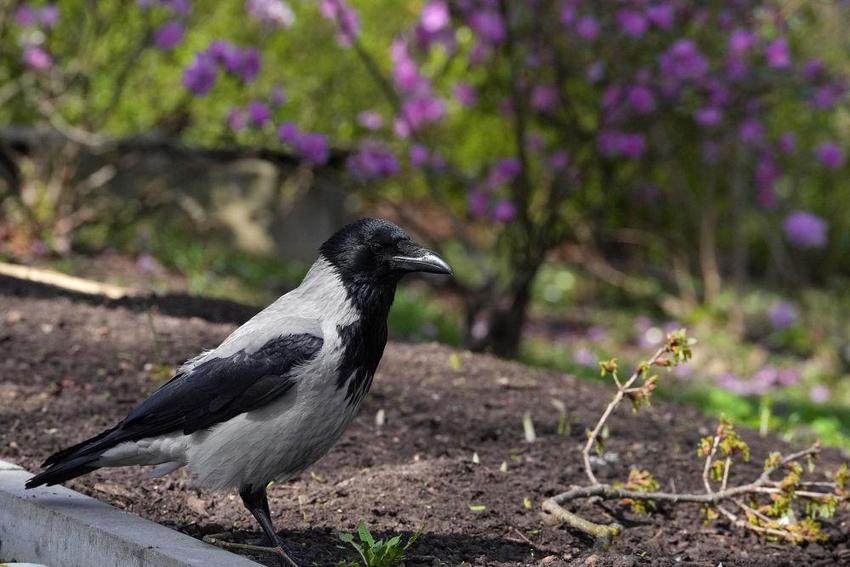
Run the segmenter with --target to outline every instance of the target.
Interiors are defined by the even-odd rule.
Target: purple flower
[[[39,21],[38,13],[35,8],[27,4],[22,4],[15,9],[14,16],[14,20],[19,26],[26,27],[35,26]]]
[[[626,99],[628,103],[634,110],[640,114],[644,114],[652,112],[655,108],[656,103],[654,94],[650,88],[642,85],[631,87],[626,95]]]
[[[188,16],[191,11],[191,0],[160,0],[160,3],[164,6],[168,7],[171,11],[178,15],[183,16]]]
[[[549,155],[549,165],[552,170],[556,171],[560,171],[566,168],[569,164],[570,158],[569,153],[565,150],[558,150]]]
[[[377,130],[383,127],[384,120],[381,114],[373,110],[368,110],[358,113],[358,123],[363,127],[370,130]]]
[[[827,231],[828,227],[825,221],[816,215],[810,212],[797,210],[788,214],[783,222],[783,228],[786,238],[793,246],[803,249],[810,249],[821,248],[825,246],[827,242]]]
[[[244,82],[249,83],[255,79],[259,73],[261,65],[261,56],[259,50],[254,47],[250,47],[242,52],[241,63],[236,73]]]
[[[735,375],[727,372],[720,375],[716,378],[715,383],[720,387],[736,394],[743,395],[747,395],[750,393],[749,388],[747,383],[739,378]]]
[[[422,87],[428,84],[426,80],[420,75],[418,67],[412,59],[405,59],[395,63],[393,70],[393,76],[396,87],[401,93],[413,93],[419,91],[424,91],[428,89]]]
[[[247,126],[248,119],[244,110],[237,107],[233,107],[228,112],[226,120],[226,124],[231,131],[238,132],[244,130]]]
[[[279,107],[283,106],[286,100],[285,92],[282,86],[278,85],[272,88],[270,98],[271,104],[275,107]]]
[[[764,132],[763,126],[759,120],[755,118],[748,118],[741,123],[739,127],[739,139],[746,144],[758,144],[763,140]]]
[[[603,155],[608,156],[614,156],[620,153],[622,133],[614,131],[604,131],[599,133],[597,141],[598,148]]]
[[[222,66],[230,73],[235,73],[241,63],[241,52],[227,41],[221,40],[213,40],[206,50],[206,54],[214,60],[217,64]]]
[[[266,125],[271,119],[271,112],[268,106],[264,103],[260,101],[251,101],[248,106],[248,114],[253,125],[260,128]]]
[[[475,218],[480,218],[486,215],[489,205],[489,194],[480,190],[474,190],[469,192],[467,202],[468,211],[471,216]]]
[[[300,133],[296,125],[291,122],[286,122],[279,125],[277,132],[278,138],[282,143],[295,145],[300,137]]]
[[[624,156],[629,158],[636,159],[643,155],[646,146],[645,142],[645,138],[642,134],[636,133],[628,134],[623,138],[621,145],[621,151]]]
[[[708,70],[708,62],[698,49],[696,45],[692,40],[683,38],[676,41],[664,52],[659,56],[659,66],[663,74],[682,80],[689,80],[698,79],[704,76]]]
[[[330,156],[330,152],[327,139],[324,135],[317,133],[306,133],[298,136],[296,143],[296,149],[299,155],[305,160],[310,163],[319,165],[327,162]]]
[[[833,85],[824,85],[815,89],[810,101],[811,106],[818,110],[832,110],[836,105],[841,94],[842,89]]]
[[[488,183],[489,187],[494,188],[498,187],[513,180],[521,172],[522,168],[520,159],[511,157],[513,158],[504,158],[497,161],[489,172],[488,179]]]
[[[507,33],[507,29],[503,20],[499,13],[493,10],[487,9],[474,11],[469,17],[468,23],[470,27],[483,42],[490,45],[496,45],[501,43],[506,37]]]
[[[410,57],[406,43],[402,40],[395,40],[391,47],[391,54],[393,62],[393,77],[396,89],[402,93],[409,94],[428,94],[430,90],[429,82],[420,74],[419,69],[415,61]]]
[[[573,358],[574,363],[578,365],[593,368],[598,364],[598,358],[594,353],[585,347],[581,347],[575,351]]]
[[[404,103],[402,110],[402,117],[411,130],[415,131],[429,123],[438,121],[443,117],[445,110],[445,104],[441,99],[434,97],[418,97],[409,100]]]
[[[669,30],[674,25],[675,14],[673,6],[669,4],[659,4],[647,8],[646,12],[647,16],[652,23],[659,28],[665,30]]]
[[[450,21],[450,16],[447,4],[444,0],[432,0],[423,6],[420,17],[420,24],[424,32],[435,33],[440,31],[447,27]]]
[[[460,82],[455,85],[453,89],[453,96],[464,106],[469,107],[475,105],[477,98],[477,93],[474,87],[466,83]]]
[[[194,61],[188,66],[184,70],[182,77],[182,82],[185,87],[196,96],[202,96],[207,94],[214,86],[218,76],[218,71],[214,59],[206,53],[201,52],[196,54]]]
[[[725,70],[727,78],[731,81],[741,81],[748,75],[749,69],[744,60],[733,58],[727,61]]]
[[[801,378],[800,372],[794,369],[788,368],[783,369],[779,369],[776,380],[779,386],[787,387],[796,384]]]
[[[724,106],[730,102],[731,94],[727,85],[720,80],[715,78],[713,78],[706,81],[704,86],[711,105],[716,106]]]
[[[505,199],[496,202],[493,208],[492,215],[493,220],[498,223],[507,223],[513,220],[516,215],[516,207],[512,201]]]
[[[38,72],[45,71],[53,65],[53,59],[49,52],[39,46],[29,46],[24,49],[22,57],[24,63],[33,70]]]
[[[269,26],[281,28],[286,28],[294,24],[295,16],[290,6],[281,0],[246,0],[246,12],[253,18]]]
[[[575,31],[579,38],[590,41],[596,38],[599,32],[599,24],[595,18],[588,16],[579,19],[576,24]]]
[[[815,155],[819,162],[825,167],[829,169],[838,169],[843,166],[845,157],[842,148],[837,144],[833,142],[826,142],[817,146],[815,150]]]
[[[174,21],[170,21],[165,23],[155,30],[153,35],[155,44],[160,50],[169,51],[173,49],[183,41],[184,37],[184,28],[181,23]]]
[[[429,151],[425,146],[418,144],[414,144],[410,149],[409,156],[410,164],[414,167],[420,167],[429,161]]]
[[[399,172],[400,167],[396,156],[391,152],[378,146],[371,144],[367,144],[357,152],[349,157],[346,162],[346,166],[349,171],[354,177],[363,181],[377,180],[395,175]]]
[[[628,133],[616,131],[604,131],[599,134],[597,142],[600,150],[603,154],[610,157],[619,155],[634,159],[641,157],[646,149],[645,137],[639,133]]]
[[[558,91],[553,85],[537,85],[533,87],[531,94],[531,106],[536,110],[542,112],[550,112],[554,110],[558,103]]]
[[[587,79],[592,83],[596,83],[603,78],[605,71],[605,62],[600,60],[601,61],[596,61],[589,65],[587,69]]]
[[[320,7],[320,11],[325,18],[334,22],[337,27],[337,39],[340,44],[344,46],[349,46],[358,38],[360,31],[360,22],[358,13],[343,0],[322,0]]]
[[[796,136],[794,132],[789,131],[782,134],[779,139],[778,144],[779,148],[781,152],[787,155],[794,153],[796,146]]]
[[[40,9],[38,16],[39,22],[46,28],[51,28],[55,26],[59,19],[60,13],[58,7],[53,4],[46,4]]]
[[[819,404],[823,404],[829,400],[831,394],[830,389],[826,386],[822,384],[817,384],[812,387],[809,391],[809,396],[811,400],[815,403]]]
[[[728,42],[728,49],[729,53],[736,57],[740,57],[747,53],[755,44],[757,40],[756,35],[749,30],[743,29],[735,29],[730,35]]]
[[[561,24],[567,27],[571,26],[574,22],[576,17],[576,7],[574,3],[570,2],[565,2],[561,9],[560,16]]]
[[[820,77],[824,73],[825,69],[824,65],[819,59],[810,59],[805,64],[802,71],[802,74],[805,80],[809,81],[813,81]]]
[[[768,44],[765,50],[765,56],[769,66],[775,69],[784,69],[790,66],[791,62],[791,57],[787,39],[784,37],[779,37]]]
[[[723,115],[719,108],[709,106],[707,107],[703,107],[697,110],[694,114],[694,118],[697,123],[702,126],[707,127],[715,126],[721,122]]]
[[[792,303],[781,301],[774,304],[770,309],[768,316],[772,327],[777,330],[783,330],[795,324],[798,319],[798,314],[797,309]]]
[[[402,117],[396,117],[393,123],[393,130],[395,135],[401,139],[405,139],[409,137],[411,133],[411,129],[409,125],[406,120]]]
[[[214,40],[206,50],[206,54],[216,63],[224,68],[229,74],[237,76],[245,82],[251,82],[256,78],[259,73],[261,65],[261,56],[259,51],[255,47],[250,47],[243,50],[223,40]]]
[[[628,8],[622,8],[616,12],[616,20],[623,33],[633,38],[638,38],[644,35],[648,27],[648,22],[644,14],[636,10]]]

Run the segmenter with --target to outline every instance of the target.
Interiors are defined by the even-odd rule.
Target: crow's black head
[[[413,242],[402,229],[390,222],[380,219],[364,218],[345,226],[328,239],[320,248],[320,252],[337,270],[345,283],[376,285],[395,285],[403,274],[413,272],[424,272],[444,274],[453,274],[450,266],[433,252]]]

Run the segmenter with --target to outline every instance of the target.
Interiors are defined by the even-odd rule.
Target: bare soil
[[[634,516],[615,503],[581,503],[578,512],[600,521],[615,518],[627,527],[608,551],[595,549],[586,537],[545,521],[539,510],[541,500],[584,480],[578,451],[588,428],[593,425],[612,394],[608,386],[435,345],[391,343],[361,413],[335,449],[302,478],[271,487],[271,506],[278,529],[305,565],[332,565],[355,556],[337,539],[340,531],[351,531],[361,518],[380,536],[426,528],[424,537],[411,549],[407,565],[586,565],[590,566],[675,565],[746,565],[761,566],[850,564],[850,516],[846,511],[824,522],[829,543],[797,546],[767,541],[720,521],[705,525],[696,506],[663,507],[651,516]],[[224,338],[252,310],[232,303],[176,296],[118,301],[106,301],[0,277],[0,457],[34,470],[48,454],[112,425],[165,378],[172,367]],[[147,481],[141,468],[101,470],[68,483],[69,487],[196,537],[229,530],[242,542],[260,537],[260,531],[235,494],[200,492],[188,488],[186,472]],[[695,449],[700,437],[710,432],[714,423],[694,409],[660,402],[635,415],[625,409],[612,417],[605,463],[597,469],[602,480],[625,479],[631,466],[650,469],[664,488],[699,490],[700,465]],[[737,471],[741,479],[756,476],[769,450],[790,450],[785,443],[744,431],[755,459]],[[563,400],[569,411],[570,433],[559,436],[553,399]],[[835,470],[843,455],[827,449],[820,460],[824,473]],[[521,418],[527,411],[533,418],[538,440],[525,442]],[[254,555],[255,559],[274,566],[273,558]],[[375,418],[380,410],[386,417],[381,426]]]

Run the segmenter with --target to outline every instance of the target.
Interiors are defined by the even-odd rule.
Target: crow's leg
[[[240,490],[240,495],[246,508],[250,511],[259,524],[271,543],[276,553],[280,556],[282,564],[291,567],[298,567],[291,557],[282,539],[275,531],[271,518],[266,489],[264,485],[261,489],[254,489],[251,487],[247,487]]]

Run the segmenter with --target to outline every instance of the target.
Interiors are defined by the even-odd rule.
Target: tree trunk
[[[467,319],[467,339],[471,350],[489,352],[503,358],[515,358],[518,353],[531,296],[532,285],[542,263],[541,259],[517,268],[517,269],[506,290],[495,290],[485,295],[487,305],[480,301],[472,302]],[[475,328],[482,316],[486,318],[484,332],[476,333]]]
[[[704,302],[710,305],[714,304],[721,290],[722,282],[717,256],[716,235],[717,217],[713,197],[706,204],[701,216],[699,236],[699,262],[704,285],[703,296]]]

